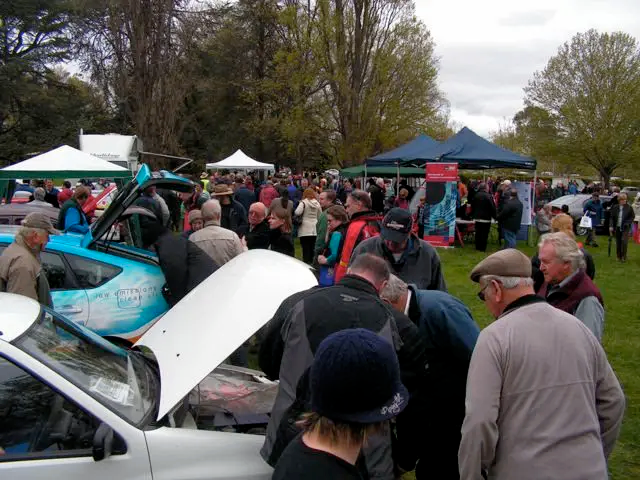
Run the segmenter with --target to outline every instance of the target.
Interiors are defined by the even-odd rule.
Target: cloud
[[[535,72],[544,68],[549,59],[556,54],[558,47],[577,33],[593,28],[603,31],[624,31],[640,39],[640,0],[521,0],[517,2],[510,0],[460,0],[456,2],[444,2],[440,0],[416,0],[416,12],[430,30],[436,43],[436,53],[440,58],[440,85],[450,102],[452,119],[486,136],[523,107],[524,88]]]
[[[515,12],[511,13],[499,20],[499,24],[503,26],[517,27],[538,26],[544,25],[550,21],[555,16],[556,12],[552,10],[540,10],[536,11],[529,11]]]

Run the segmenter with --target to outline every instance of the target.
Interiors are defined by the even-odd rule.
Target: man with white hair
[[[584,323],[601,342],[604,325],[604,302],[600,291],[586,273],[586,265],[584,256],[577,243],[566,234],[558,232],[542,236],[539,246],[540,271],[543,273],[545,281],[538,293],[542,297],[551,305],[573,315]]]
[[[222,208],[218,200],[213,199],[205,202],[201,209],[204,226],[202,229],[195,232],[188,238],[208,254],[215,263],[220,267],[244,251],[243,246],[237,234],[220,226]]]
[[[268,249],[270,245],[270,228],[267,219],[267,208],[262,202],[256,202],[251,204],[248,211],[248,217],[249,229],[245,235],[244,240],[249,250],[256,249]]]
[[[380,292],[380,297],[390,303],[397,311],[407,315],[417,327],[426,346],[428,368],[425,373],[425,378],[416,392],[412,394],[410,409],[418,405],[417,416],[400,416],[397,420],[398,438],[421,439],[413,442],[403,442],[398,451],[397,460],[403,470],[412,470],[417,460],[416,479],[435,478],[442,480],[458,480],[458,450],[460,442],[460,431],[465,413],[465,389],[470,359],[480,331],[469,310],[459,299],[439,290],[420,290],[414,285],[408,285],[395,275],[390,275],[388,283]],[[438,432],[438,435],[424,435],[424,432]]]
[[[51,204],[45,201],[46,195],[45,188],[39,187],[34,190],[33,196],[33,200],[28,204],[31,206],[40,206],[46,208],[53,208]]]
[[[50,235],[55,235],[59,233],[53,226],[51,221],[45,213],[34,212],[27,215],[22,222],[22,226],[16,235],[14,242],[5,249],[0,257],[0,292],[7,292],[26,296],[33,299],[46,306],[53,307],[49,284],[44,271],[41,265],[40,254],[48,242]]]
[[[583,323],[567,313],[553,307],[534,294],[531,277],[531,263],[524,254],[514,249],[505,249],[486,258],[471,271],[471,280],[481,285],[478,296],[497,320],[480,333],[470,363],[466,392],[466,413],[462,428],[462,438],[458,455],[461,480],[480,480],[487,477],[496,480],[535,480],[545,478],[560,480],[599,480],[608,478],[607,460],[614,447],[621,427],[625,406],[624,394],[600,344]]]

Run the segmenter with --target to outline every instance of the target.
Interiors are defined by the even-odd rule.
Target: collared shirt
[[[189,240],[197,245],[208,254],[219,267],[223,265],[244,251],[241,241],[236,233],[220,226],[219,222],[209,221],[205,223],[204,228],[190,235]]]
[[[406,306],[405,304],[404,314],[408,316],[409,316],[409,312],[411,304],[412,293],[411,289],[408,289],[407,295]]]

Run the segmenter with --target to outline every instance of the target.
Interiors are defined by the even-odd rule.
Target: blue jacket
[[[604,212],[601,200],[595,201],[593,199],[589,199],[584,206],[583,213],[588,215],[592,220],[592,224],[595,226],[602,224],[603,216]]]
[[[243,186],[236,191],[234,195],[234,199],[244,207],[247,212],[248,212],[251,205],[257,201],[255,193],[250,190],[247,187]]]
[[[410,285],[411,291],[415,296],[420,313],[417,325],[421,333],[429,338],[443,348],[450,348],[455,357],[468,364],[480,331],[469,310],[460,300],[445,292],[438,290],[418,290],[414,285]]]

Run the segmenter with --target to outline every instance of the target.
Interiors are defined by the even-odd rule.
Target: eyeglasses
[[[490,284],[491,283],[487,283],[481,290],[481,291],[477,293],[478,298],[482,301],[484,302],[485,300],[485,291],[488,287]]]

